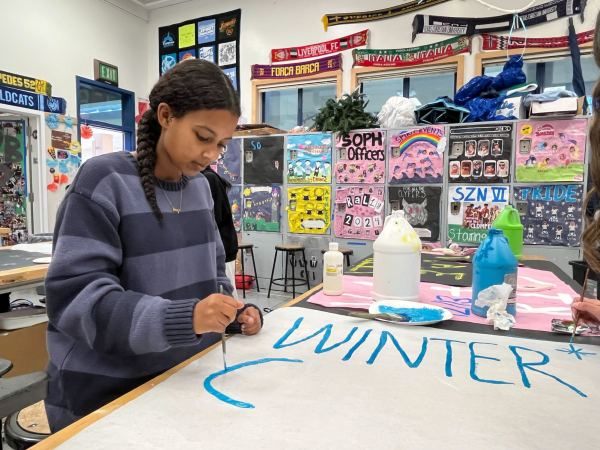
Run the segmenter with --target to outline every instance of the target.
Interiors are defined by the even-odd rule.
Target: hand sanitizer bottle
[[[343,292],[343,260],[344,258],[342,253],[338,251],[339,246],[338,243],[332,242],[329,245],[329,250],[324,255],[323,293],[326,295],[341,295]]]

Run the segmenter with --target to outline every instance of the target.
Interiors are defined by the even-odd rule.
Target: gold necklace
[[[179,208],[175,208],[168,197],[160,179],[157,178],[157,179],[162,190],[167,200],[172,208],[173,212],[176,212],[178,215],[181,211],[182,207],[182,199],[183,187],[181,187],[180,194],[180,203]]]

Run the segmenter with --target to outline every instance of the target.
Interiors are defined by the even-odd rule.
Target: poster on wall
[[[283,184],[284,158],[284,137],[279,136],[277,137],[253,137],[245,138],[243,146],[244,170],[244,184]]]
[[[575,119],[573,120],[540,121],[522,122],[517,124],[516,180],[520,182],[582,181],[583,181],[586,141],[587,119]]]
[[[309,134],[305,135],[289,135],[287,142],[288,167],[287,168],[287,180],[288,184],[304,183],[331,183],[331,178],[332,172],[331,161],[332,138],[331,134]]]
[[[448,199],[448,239],[454,243],[467,244],[480,244],[487,236],[493,222],[510,200],[508,186],[449,186]]]
[[[399,187],[394,187],[390,186],[388,189],[388,199],[392,211],[402,210],[406,219],[415,230],[422,241],[436,241],[440,239],[440,207],[442,188],[438,187],[407,186]]]
[[[389,171],[389,184],[430,183],[443,183],[443,153],[446,142],[444,138],[444,126],[430,126],[419,129],[395,132],[390,136]]]
[[[525,244],[532,245],[542,245],[578,247],[583,225],[582,221],[583,185],[551,185],[539,187],[515,187],[514,196],[515,207],[519,212],[524,229],[523,235]]]
[[[336,165],[336,176],[339,184],[348,184],[363,183],[367,184],[378,183],[384,183],[385,165],[385,150],[386,138],[385,131],[374,130],[371,131],[351,133],[347,136],[340,136],[337,141],[336,145],[338,157]]]
[[[288,216],[289,232],[294,233],[323,234],[329,229],[331,214],[331,186],[314,186],[288,187]]]
[[[363,186],[341,187],[336,190],[336,205],[334,219],[334,228],[336,237],[347,239],[358,239],[375,240],[379,235],[383,227],[385,210],[384,197],[384,187],[375,185],[367,185]]]
[[[280,232],[280,227],[279,221],[280,217],[280,208],[282,187],[278,185],[274,186],[259,186],[247,187],[244,189],[243,210],[243,231],[257,231]]]
[[[323,282],[323,255],[321,250],[329,248],[329,244],[333,238],[324,236],[305,236],[296,234],[287,236],[287,243],[294,245],[304,246],[307,263],[306,268],[301,258],[294,258],[294,269],[296,277],[304,279],[306,275],[305,271],[308,271],[308,276],[311,287],[318,285]],[[288,271],[291,277],[291,265]],[[288,258],[288,264],[293,263]]]
[[[228,193],[228,197],[230,204],[234,225],[236,232],[241,232],[242,228],[241,224],[242,224],[242,186],[232,186]]]
[[[449,183],[508,183],[510,178],[510,165],[512,148],[512,124],[489,124],[484,125],[454,126],[449,128]]]
[[[241,184],[241,139],[232,139],[222,151],[213,169],[223,178],[227,180],[232,184]]]

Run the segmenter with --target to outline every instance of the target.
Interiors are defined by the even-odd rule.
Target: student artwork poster
[[[448,194],[448,237],[453,243],[480,244],[487,236],[492,224],[509,201],[509,187],[501,186],[480,187],[476,186],[450,186]]]
[[[277,136],[275,137],[253,137],[245,138],[243,143],[244,159],[244,184],[254,184],[258,185],[273,184],[282,184],[284,171],[284,136]]]
[[[443,178],[443,153],[445,145],[444,128],[440,126],[431,126],[414,130],[404,131],[392,135],[390,139],[389,184],[441,183]]]
[[[516,182],[583,181],[586,141],[587,120],[583,119],[575,119],[573,120],[541,121],[537,122],[522,122],[517,125],[518,135],[518,146],[516,158]]]
[[[516,208],[521,216],[521,222],[524,227],[524,243],[531,245],[541,245],[578,247],[583,226],[582,219],[583,187],[579,185],[553,185],[539,187],[515,187],[514,195]]]
[[[369,186],[360,186],[344,187],[336,189],[336,207],[334,219],[334,224],[335,236],[339,238],[350,239],[356,239],[375,240],[379,235],[383,229],[384,217],[384,187],[375,185]]]
[[[291,233],[323,234],[329,229],[331,214],[331,186],[304,186],[302,187],[288,187],[288,217],[289,229]]]
[[[258,186],[248,187],[244,189],[243,220],[243,231],[257,231],[280,232],[279,218],[280,219],[281,186],[276,186]]]
[[[499,125],[457,126],[450,127],[449,136],[449,183],[509,183],[513,124],[497,124]]]
[[[288,184],[304,183],[331,183],[331,177],[332,173],[331,160],[332,138],[331,134],[310,134],[306,135],[289,135],[287,142],[288,163],[287,172],[287,180]]]
[[[242,231],[242,186],[232,186],[228,193],[228,197],[230,204],[234,226],[237,233]]]
[[[440,206],[442,187],[404,186],[390,186],[388,189],[388,199],[392,211],[400,210],[404,211],[404,217],[415,230],[422,241],[435,241],[439,240],[440,222]]]
[[[232,139],[222,151],[216,162],[216,169],[213,168],[219,175],[233,184],[241,184],[241,139]]]
[[[347,136],[340,136],[337,141],[338,160],[336,164],[336,169],[335,173],[339,184],[348,184],[363,183],[367,184],[378,183],[384,183],[385,167],[385,131],[374,130],[374,131],[351,133]]]

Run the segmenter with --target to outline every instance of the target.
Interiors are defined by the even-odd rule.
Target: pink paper
[[[390,184],[427,183],[441,183],[443,174],[443,154],[438,152],[439,141],[444,137],[444,128],[440,126],[431,126],[413,130],[403,131],[390,137],[390,145],[389,180]]]
[[[340,137],[337,141],[336,147],[338,152],[338,160],[336,166],[336,174],[338,183],[342,184],[365,183],[385,183],[385,131],[374,130],[366,132],[352,133],[345,137]]]
[[[335,236],[341,238],[375,240],[379,235],[383,228],[384,220],[384,187],[378,186],[358,186],[339,188],[336,191],[336,203],[334,223]]]
[[[572,318],[570,305],[573,298],[579,295],[553,273],[529,268],[519,268],[518,275],[518,285],[522,286],[534,281],[554,284],[555,288],[539,292],[527,292],[517,289],[517,312],[515,328],[551,332],[551,318],[568,319]],[[454,287],[432,283],[421,283],[421,302],[445,308],[454,314],[452,320],[475,323],[485,324],[485,318],[474,315],[470,313],[471,299],[471,288],[464,288]],[[308,302],[327,307],[334,307],[367,310],[373,301],[371,292],[373,279],[369,277],[344,276],[343,283],[344,294],[340,296],[327,296],[321,291],[309,298]]]

